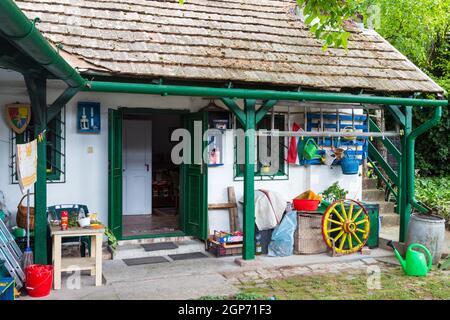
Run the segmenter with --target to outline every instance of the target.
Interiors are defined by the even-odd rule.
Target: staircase
[[[166,256],[178,254],[201,252],[205,252],[205,246],[203,242],[191,237],[170,237],[168,238],[157,238],[133,240],[120,241],[116,249],[113,254],[113,260],[118,260],[140,258],[162,256]],[[163,249],[151,251],[146,251],[142,245],[144,244],[161,243],[165,243],[168,242],[172,242],[178,247],[171,249]]]
[[[377,188],[377,179],[363,178],[362,202],[365,202],[378,204],[380,209],[381,224],[382,227],[391,227],[398,226],[400,221],[400,217],[395,211],[395,203],[385,201],[385,191]]]

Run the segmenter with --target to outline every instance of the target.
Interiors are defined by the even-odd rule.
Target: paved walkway
[[[77,285],[77,278],[72,275],[65,275],[62,282],[63,288],[57,291],[52,291],[50,295],[43,299],[73,299],[77,300],[126,299],[167,299],[171,300],[184,299],[195,299],[202,296],[221,295],[232,295],[238,292],[241,283],[251,281],[259,282],[265,279],[329,272],[333,273],[349,270],[366,268],[371,264],[376,263],[376,259],[394,256],[391,251],[380,249],[374,249],[369,257],[359,254],[337,257],[331,257],[325,254],[315,255],[297,255],[286,257],[276,257],[258,256],[254,265],[248,265],[241,267],[234,263],[234,257],[196,259],[157,264],[135,266],[129,267],[122,260],[104,261],[104,285],[100,287],[94,287],[94,278],[87,275],[81,275],[81,289],[68,289]],[[30,299],[28,296],[19,299]]]

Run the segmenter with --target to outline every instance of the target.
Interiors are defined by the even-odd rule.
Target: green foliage
[[[437,214],[443,217],[448,221],[450,217],[450,176],[446,177],[422,178],[416,179],[416,195],[417,199],[424,203],[436,211]]]
[[[321,193],[323,199],[329,202],[333,202],[338,200],[345,199],[348,193],[348,191],[340,187],[338,181],[334,183],[329,187]]]
[[[110,247],[113,251],[115,251],[118,245],[118,241],[114,234],[113,233],[109,228],[105,228],[105,236],[107,237],[108,241],[108,243]]]
[[[351,18],[357,13],[364,1],[365,0],[354,0],[350,1],[334,0],[297,0],[297,4],[302,10],[303,14],[306,18],[304,23],[310,26],[310,31],[315,34],[316,38],[323,40],[323,51],[327,50],[327,48],[332,46],[348,48],[348,39],[351,34],[344,29],[345,21]]]

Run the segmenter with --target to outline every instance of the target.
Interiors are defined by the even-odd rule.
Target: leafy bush
[[[443,217],[448,221],[450,218],[450,176],[445,177],[423,178],[416,179],[416,195],[417,199],[424,203],[428,206],[435,210],[437,214]]]

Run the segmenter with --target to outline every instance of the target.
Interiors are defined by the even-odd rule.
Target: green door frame
[[[108,213],[108,226],[114,233],[114,228],[118,229],[115,235],[118,240],[129,240],[153,238],[180,236],[185,236],[185,224],[183,210],[183,206],[180,206],[180,225],[183,231],[166,232],[155,234],[151,234],[135,236],[123,236],[122,204],[121,200],[119,205],[116,199],[122,199],[122,188],[117,188],[121,191],[119,195],[114,195],[111,193],[119,193],[119,190],[115,191],[111,190],[111,182],[108,182],[108,193],[109,204]],[[120,107],[116,111],[120,113],[120,116],[123,122],[124,116],[146,116],[168,114],[176,114],[181,115],[189,114],[191,110],[185,109],[167,109],[145,108]],[[116,150],[118,147],[113,141],[109,141],[109,148],[110,158],[115,154],[119,154],[122,158],[122,149]],[[112,120],[110,115],[109,124],[110,126]],[[120,163],[120,170],[122,170],[122,163]],[[113,206],[115,206],[116,210],[112,210]],[[182,186],[181,179],[179,184]],[[120,131],[122,131],[122,127],[120,127]],[[122,142],[120,142],[120,146],[122,146]],[[116,221],[118,225],[115,224]]]

